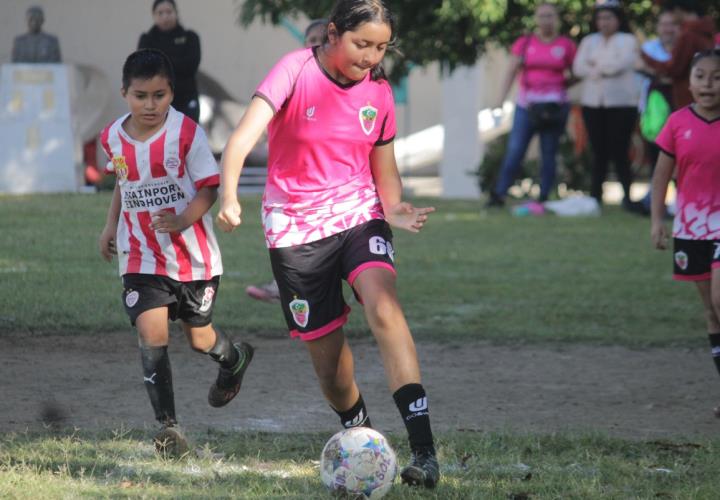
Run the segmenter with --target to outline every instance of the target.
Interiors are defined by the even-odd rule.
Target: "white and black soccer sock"
[[[708,335],[711,347],[711,351],[714,362],[719,374],[720,374],[720,333],[710,333]]]
[[[342,424],[344,428],[363,427],[372,427],[369,417],[362,395],[359,395],[358,401],[349,409],[345,411],[339,411],[334,408],[332,408],[340,418]]]
[[[161,347],[142,347],[140,348],[144,379],[144,383],[155,414],[156,419],[163,424],[168,425],[176,424],[176,417],[175,410],[171,368],[166,345]]]
[[[220,366],[226,369],[231,369],[235,367],[240,360],[239,358],[240,354],[231,341],[222,331],[215,329],[216,335],[216,340],[214,345],[207,353],[211,358],[220,364]]]
[[[434,452],[434,442],[430,423],[428,402],[425,390],[421,384],[407,384],[396,391],[393,395],[394,400],[400,412],[407,430],[411,449],[415,450],[431,448]]]

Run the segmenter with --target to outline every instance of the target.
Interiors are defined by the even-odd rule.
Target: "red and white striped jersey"
[[[110,160],[106,167],[106,173],[117,175],[121,193],[121,211],[116,238],[120,275],[134,273],[166,276],[181,282],[209,279],[222,273],[221,256],[212,225],[212,215],[208,212],[191,226],[180,233],[160,233],[151,229],[151,213],[164,210],[182,213],[201,187],[219,185],[219,169],[210,149],[204,131],[192,120],[171,107],[163,127],[145,142],[135,141],[124,131],[122,125],[129,115],[125,115],[106,127],[101,134],[101,142],[104,150]]]

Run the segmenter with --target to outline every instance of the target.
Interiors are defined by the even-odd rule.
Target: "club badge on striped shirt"
[[[114,167],[116,177],[120,180],[127,180],[128,174],[128,169],[125,158],[124,156],[114,156],[112,159],[113,169]]]
[[[378,114],[378,110],[369,104],[359,109],[359,117],[361,126],[365,134],[369,136],[374,130],[377,119]]]

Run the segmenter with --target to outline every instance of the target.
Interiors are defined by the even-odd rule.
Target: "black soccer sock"
[[[144,384],[146,388],[157,420],[164,424],[176,424],[176,419],[171,368],[166,345],[162,347],[140,347],[142,365],[144,376]]]
[[[408,433],[410,445],[413,450],[420,448],[434,448],[433,436],[431,430],[427,397],[424,389],[421,384],[407,384],[396,391],[393,395],[394,400],[399,410],[402,417]]]
[[[712,333],[708,335],[710,342],[712,351],[712,355],[714,362],[719,374],[720,374],[720,333]]]
[[[372,427],[362,395],[359,395],[358,401],[349,409],[345,411],[339,411],[333,407],[333,409],[339,417],[344,428],[363,427]]]
[[[216,340],[214,345],[207,354],[217,362],[224,368],[231,369],[238,364],[240,354],[231,341],[222,331],[215,329],[216,335]]]

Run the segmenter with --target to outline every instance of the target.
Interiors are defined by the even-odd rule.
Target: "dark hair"
[[[390,45],[395,44],[396,28],[396,20],[394,16],[385,4],[383,0],[339,0],[336,3],[328,19],[328,23],[333,23],[339,36],[348,31],[353,31],[363,24],[368,22],[385,23],[390,27],[391,33]],[[371,70],[371,79],[376,80],[387,79],[382,64],[379,64]],[[328,41],[328,33],[324,39]]]
[[[177,12],[177,6],[175,0],[154,0],[152,7],[152,12],[155,12],[156,9],[160,4],[165,3],[170,3]]]
[[[122,80],[123,88],[127,90],[133,79],[149,80],[157,76],[161,76],[167,79],[171,89],[175,91],[175,76],[172,64],[170,60],[162,51],[155,49],[141,49],[129,55],[123,66],[122,75]]]
[[[304,37],[307,38],[311,31],[317,27],[320,26],[326,27],[328,23],[328,20],[323,18],[319,18],[321,19],[315,19],[310,22],[306,28],[304,33]]]
[[[691,63],[691,70],[702,60],[709,58],[716,58],[720,59],[720,48],[715,48],[713,49],[706,50],[699,52],[697,52],[694,56]]]
[[[703,16],[705,13],[705,9],[700,4],[697,0],[669,0],[663,3],[663,9],[673,11],[671,10],[679,9],[683,11],[697,14],[699,16]]]
[[[619,4],[613,2],[608,5],[603,5],[601,4],[596,6],[593,11],[591,23],[592,31],[597,33],[597,16],[602,11],[608,11],[614,14],[617,18],[619,22],[619,26],[618,31],[627,33],[631,32],[630,26],[624,10]]]

